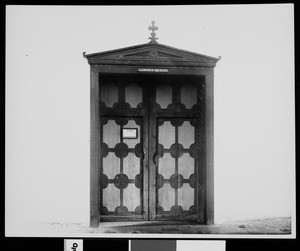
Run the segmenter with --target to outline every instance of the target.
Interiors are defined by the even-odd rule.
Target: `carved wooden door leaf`
[[[157,143],[157,177],[156,175],[157,183],[157,215],[172,215],[178,216],[189,215],[195,213],[195,160],[195,125],[196,121],[194,119],[158,118],[157,123],[158,140]]]
[[[100,138],[101,142],[100,165],[100,213],[102,221],[116,219],[130,220],[179,219],[199,219],[199,212],[204,210],[201,199],[203,192],[201,181],[203,174],[201,163],[201,149],[203,132],[202,127],[204,118],[202,96],[204,86],[202,79],[198,77],[197,79],[147,76],[139,77],[117,77],[101,76],[100,81]],[[127,134],[127,132],[133,133],[134,136]]]

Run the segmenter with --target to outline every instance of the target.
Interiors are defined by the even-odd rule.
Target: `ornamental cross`
[[[155,26],[155,21],[150,22],[152,23],[152,26],[149,26],[148,29],[151,30],[152,30],[151,37],[148,38],[151,39],[151,42],[156,42],[156,39],[159,39],[155,37],[156,35],[157,34],[153,31],[158,30],[158,28],[159,27]]]

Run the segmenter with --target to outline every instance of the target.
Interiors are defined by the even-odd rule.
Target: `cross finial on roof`
[[[157,28],[159,27],[155,26],[155,21],[150,22],[152,23],[152,26],[149,26],[148,29],[151,30],[152,30],[151,37],[148,38],[152,40],[149,42],[157,42],[155,41],[159,38],[154,37],[156,36],[156,33],[154,31],[159,29]]]

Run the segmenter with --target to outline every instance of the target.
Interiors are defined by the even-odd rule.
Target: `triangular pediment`
[[[124,64],[128,65],[132,64],[134,65],[143,63],[148,64],[153,63],[154,65],[159,64],[185,65],[198,66],[214,67],[219,58],[216,58],[192,52],[187,51],[164,45],[156,43],[149,43],[140,45],[123,48],[115,50],[108,51],[90,54],[84,54],[90,64]]]

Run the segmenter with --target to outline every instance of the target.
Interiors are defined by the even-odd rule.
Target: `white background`
[[[215,57],[222,56],[215,69],[215,223],[233,220],[267,217],[292,216],[294,212],[294,171],[294,82],[293,5],[247,5],[233,6],[223,6],[99,7],[7,6],[6,39],[6,203],[6,234],[19,234],[27,222],[68,222],[89,224],[89,90],[89,66],[82,52],[93,53],[146,43],[150,34],[148,27],[154,19],[158,28],[157,35],[159,43]]]

